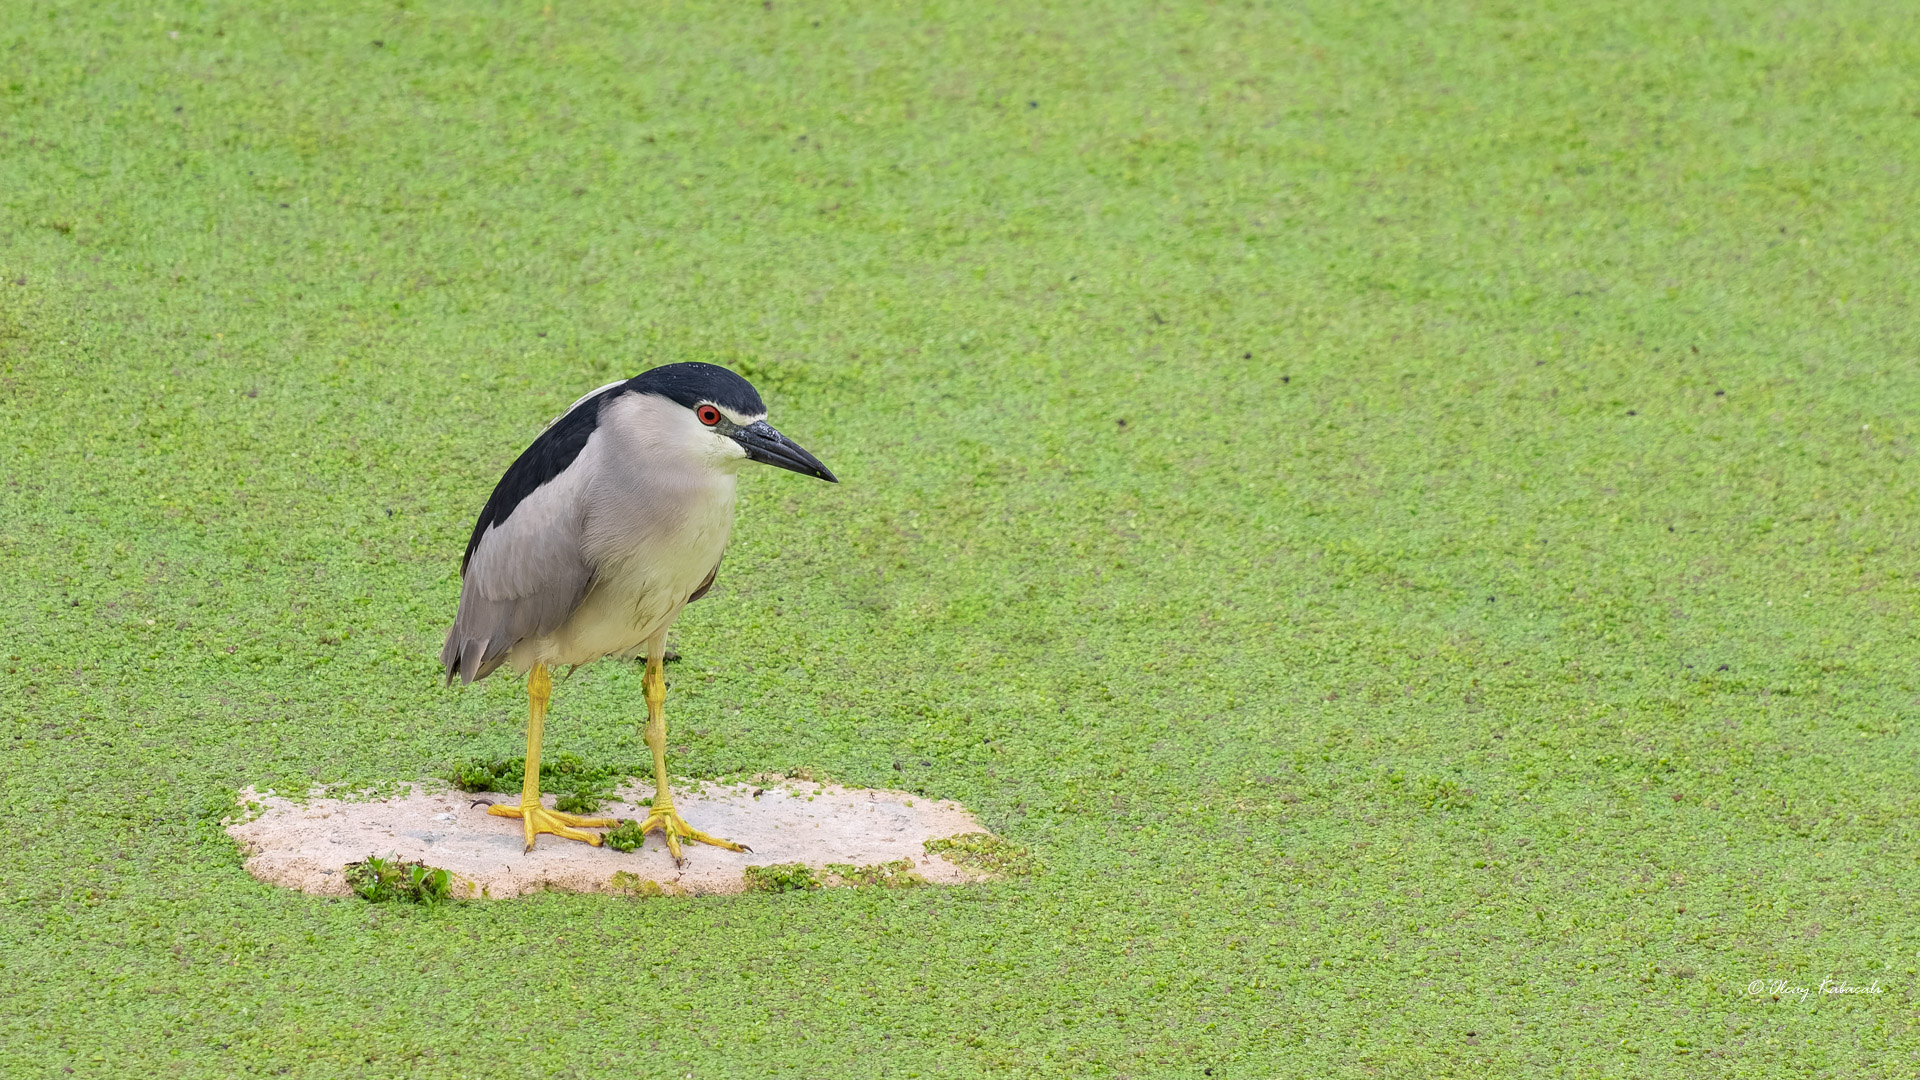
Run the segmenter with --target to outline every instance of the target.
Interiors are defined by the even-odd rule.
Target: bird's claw
[[[616,825],[615,819],[584,816],[552,810],[537,804],[531,806],[495,804],[489,807],[489,815],[523,819],[526,851],[532,852],[537,834],[546,833],[599,846],[604,842],[601,834],[583,831],[587,828],[604,828]]]
[[[681,839],[702,843],[732,851],[746,853],[752,850],[746,846],[726,839],[717,838],[693,828],[679,815],[670,802],[665,805],[655,803],[641,827],[642,835],[657,830],[662,833],[669,851],[677,866],[684,866],[685,859],[680,846]]]

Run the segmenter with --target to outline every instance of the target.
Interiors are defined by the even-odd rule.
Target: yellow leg
[[[743,845],[710,836],[693,828],[674,810],[665,762],[666,726],[664,715],[665,684],[663,663],[657,655],[650,655],[643,685],[649,716],[645,731],[645,740],[652,753],[656,788],[649,815],[642,825],[642,834],[658,829],[663,833],[670,853],[678,864],[683,858],[679,841],[683,839],[707,844],[738,852],[751,850]]]
[[[540,752],[546,712],[551,690],[550,676],[543,665],[535,664],[528,676],[529,711],[528,743],[521,801],[519,806],[492,805],[488,813],[497,816],[522,818],[527,852],[532,852],[537,834],[548,833],[598,846],[603,842],[600,834],[587,832],[578,827],[611,827],[617,823],[613,819],[580,816],[546,809],[541,802],[539,787]]]

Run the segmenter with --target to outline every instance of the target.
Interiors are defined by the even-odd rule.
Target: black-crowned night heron
[[[682,838],[740,851],[743,846],[692,829],[674,809],[666,770],[663,663],[668,629],[685,606],[705,594],[714,582],[734,520],[737,474],[751,460],[836,482],[823,463],[768,425],[763,401],[751,384],[731,370],[704,363],[677,363],[589,392],[544,430],[507,470],[479,515],[463,561],[461,603],[441,656],[448,682],[481,680],[503,664],[528,675],[529,717],[525,777],[519,806],[495,805],[489,813],[522,819],[528,851],[540,832],[600,845],[601,835],[583,829],[615,825],[614,820],[546,810],[539,798],[539,758],[552,666],[581,664],[609,656],[647,658],[643,687],[648,715],[643,737],[651,750],[656,792],[642,831],[660,830],[677,861]]]

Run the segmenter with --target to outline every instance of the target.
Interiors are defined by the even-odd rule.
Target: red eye
[[[720,412],[713,405],[703,405],[697,408],[697,416],[704,425],[711,426],[717,425],[720,419]]]

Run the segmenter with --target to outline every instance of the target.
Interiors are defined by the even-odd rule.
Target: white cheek
[[[707,440],[708,444],[707,457],[714,465],[736,469],[749,460],[744,447],[733,438],[710,432]]]

